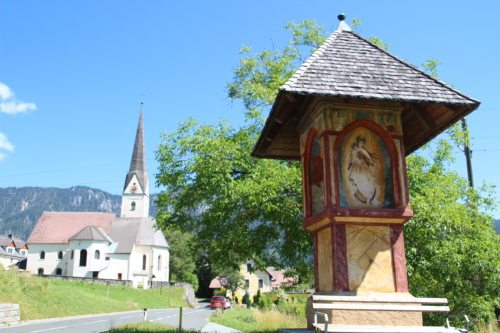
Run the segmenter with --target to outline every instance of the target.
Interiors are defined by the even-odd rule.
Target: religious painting
[[[310,210],[312,214],[317,213],[323,209],[324,205],[324,179],[323,164],[323,160],[321,152],[321,147],[320,140],[317,135],[312,142],[311,145],[309,157],[309,178],[311,210]]]
[[[369,129],[364,127],[359,127],[352,130],[344,137],[340,143],[338,153],[339,159],[338,168],[340,205],[344,208],[389,208],[393,207],[393,193],[392,170],[390,158],[387,148],[382,140],[379,136]]]

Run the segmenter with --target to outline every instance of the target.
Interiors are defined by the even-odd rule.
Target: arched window
[[[70,260],[71,258],[71,260],[74,259],[74,250],[71,250]]]
[[[94,255],[94,259],[99,260],[100,258],[100,251],[98,250],[96,250]]]
[[[130,210],[133,211],[135,211],[136,207],[136,205],[135,201],[132,201]]]
[[[84,249],[80,251],[80,257],[79,266],[81,267],[85,267],[87,263],[87,250]]]
[[[44,269],[42,268],[38,268],[38,274],[39,276],[44,275]]]
[[[308,171],[307,175],[308,179],[308,189],[309,205],[308,210],[309,214],[315,214],[321,211],[325,207],[324,196],[324,178],[323,161],[321,143],[320,137],[316,134],[309,143],[307,167]]]
[[[59,276],[63,275],[62,274],[62,269],[61,268],[57,268],[55,274]]]
[[[161,270],[161,255],[159,255],[158,258],[157,267],[158,265],[157,270]]]
[[[63,258],[63,253],[64,252],[60,251],[58,253],[58,260],[62,260]]]
[[[146,255],[143,255],[142,262],[142,270],[146,270],[146,265],[147,259]]]
[[[43,260],[45,259],[45,251],[41,251],[39,257],[42,261]]]

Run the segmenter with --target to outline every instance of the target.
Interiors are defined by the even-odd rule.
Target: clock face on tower
[[[131,188],[131,192],[135,193],[137,190],[137,188],[134,184]]]

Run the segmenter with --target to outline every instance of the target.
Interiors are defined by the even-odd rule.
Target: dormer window
[[[10,247],[7,247],[7,253],[12,254],[14,253],[14,248]]]
[[[130,208],[131,211],[135,211],[136,207],[136,205],[135,201],[132,201]]]

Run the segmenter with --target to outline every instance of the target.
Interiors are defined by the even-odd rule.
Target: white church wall
[[[168,249],[160,247],[152,247],[153,255],[153,266],[152,273],[155,277],[152,281],[161,282],[168,282],[169,272],[169,253]]]
[[[107,258],[109,256],[108,265],[99,275],[99,278],[106,279],[129,280],[128,276],[129,262],[129,254],[107,254]]]
[[[70,241],[70,247],[74,252],[74,259],[72,263],[73,269],[72,276],[77,277],[83,277],[92,278],[93,274],[92,272],[99,272],[106,268],[108,264],[105,259],[106,252],[108,243],[104,241],[80,240]],[[86,252],[87,259],[85,265],[86,266],[81,266],[81,257],[84,249]],[[99,257],[97,260],[95,256],[96,251],[99,251]]]
[[[30,250],[27,257],[27,271],[33,274],[38,274],[40,269],[43,270],[42,274],[47,275],[56,275],[58,267],[61,270],[59,275],[68,275],[68,266],[70,262],[70,257],[68,249],[68,244],[64,243],[59,244],[29,244]],[[63,253],[62,259],[59,259],[59,252]],[[42,250],[45,254],[43,260],[41,257]]]

